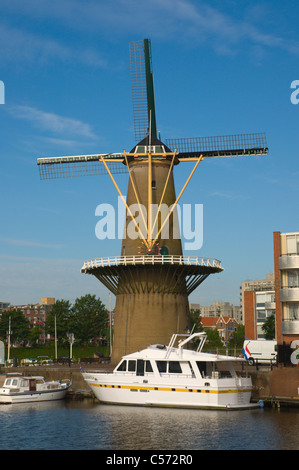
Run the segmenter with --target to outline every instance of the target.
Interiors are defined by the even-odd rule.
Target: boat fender
[[[264,403],[263,400],[259,400],[258,404],[259,402],[259,407],[262,408],[264,407]]]

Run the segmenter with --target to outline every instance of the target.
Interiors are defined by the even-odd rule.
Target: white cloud
[[[45,0],[29,0],[20,3],[19,0],[11,0],[0,7],[10,14],[16,11],[23,17],[35,18],[41,25],[43,21],[54,21],[57,26],[85,34],[87,32],[91,39],[96,33],[97,41],[94,48],[81,49],[73,45],[67,46],[53,39],[0,25],[0,40],[7,46],[1,49],[0,56],[44,60],[56,58],[65,61],[82,62],[100,67],[106,67],[108,62],[98,53],[99,37],[107,36],[120,37],[125,33],[134,33],[136,37],[148,35],[153,38],[157,37],[169,40],[192,41],[192,44],[205,43],[221,54],[231,54],[241,51],[240,45],[244,54],[244,43],[253,48],[279,48],[297,56],[299,49],[298,42],[282,37],[276,30],[271,30],[271,23],[260,27],[261,19],[270,13],[279,19],[279,11],[269,7],[260,10],[256,8],[255,15],[248,15],[248,7],[244,6],[241,17],[235,18],[229,9],[223,6],[222,11],[211,6],[212,2],[206,2],[190,0],[124,0],[116,0],[109,2],[102,0],[60,0],[49,2]]]
[[[93,133],[90,125],[79,120],[58,115],[54,113],[43,111],[30,106],[14,105],[16,106],[6,106],[7,111],[16,118],[29,121],[39,128],[56,133],[66,135],[80,136],[89,138],[93,138],[97,137]]]
[[[71,47],[63,44],[54,39],[41,35],[26,31],[22,29],[8,26],[2,23],[0,26],[0,44],[6,45],[0,48],[0,56],[1,60],[35,61],[41,64],[52,60],[73,63],[84,63],[90,66],[105,68],[107,64],[106,60],[95,50],[89,48]]]

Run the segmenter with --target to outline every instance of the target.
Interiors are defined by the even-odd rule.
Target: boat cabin
[[[41,384],[45,382],[44,381],[43,377],[32,377],[14,376],[10,376],[12,377],[7,377],[3,385],[3,388],[8,388],[12,389],[16,391],[20,389],[32,391],[36,391],[37,389],[37,384]]]
[[[195,378],[231,378],[236,376],[235,370],[232,363],[226,360],[201,361],[175,360],[147,359],[135,359],[123,359],[117,367],[115,371],[117,374],[122,373],[133,375],[142,376],[155,374],[162,376],[175,376],[173,375]]]

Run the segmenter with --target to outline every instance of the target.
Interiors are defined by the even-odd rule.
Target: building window
[[[293,234],[291,235],[287,235],[286,238],[286,246],[287,254],[290,255],[295,255],[299,254],[299,234]]]
[[[266,319],[266,314],[265,310],[258,310],[257,313],[257,321],[258,323],[262,322],[263,323]]]
[[[288,287],[299,287],[299,270],[289,270],[288,273]]]
[[[289,302],[287,305],[287,316],[288,316],[287,320],[299,320],[299,302]]]

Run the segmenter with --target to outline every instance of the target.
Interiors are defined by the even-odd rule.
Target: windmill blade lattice
[[[65,156],[59,157],[39,158],[37,162],[39,168],[40,178],[42,180],[70,177],[76,177],[94,175],[107,175],[108,173],[104,165],[100,159],[101,155],[80,155],[76,156]],[[122,154],[119,153],[115,154],[108,154],[102,155],[108,166],[111,173],[128,173],[127,167],[123,163],[123,158]]]
[[[193,157],[197,158],[202,154],[204,158],[213,157],[227,157],[247,155],[264,155],[268,153],[267,141],[265,133],[253,133],[251,134],[228,135],[192,138],[166,139],[167,146],[172,150],[176,149],[179,154],[179,159],[190,159]]]

